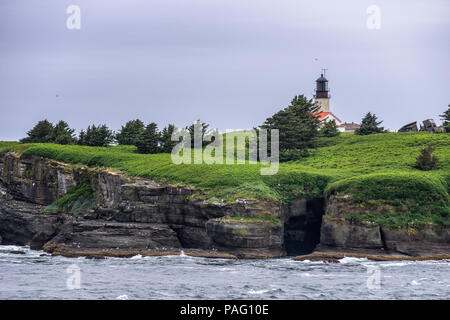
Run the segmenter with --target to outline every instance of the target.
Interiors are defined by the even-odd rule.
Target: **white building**
[[[322,73],[320,77],[316,81],[316,87],[315,102],[319,107],[319,111],[314,115],[317,115],[319,120],[324,124],[325,123],[334,120],[340,132],[353,132],[360,125],[353,123],[344,123],[335,115],[330,111],[330,98],[328,85],[328,81]]]

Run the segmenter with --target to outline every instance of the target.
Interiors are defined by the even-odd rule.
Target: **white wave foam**
[[[383,263],[379,265],[382,267],[399,267],[408,265],[411,263],[405,262],[395,262],[391,263]]]
[[[299,263],[312,264],[324,264],[325,262],[321,260],[312,260],[314,261],[310,260],[306,259],[307,260],[291,260],[295,263]]]
[[[246,293],[251,294],[263,294],[268,292],[270,291],[265,289],[263,290],[250,290]]]
[[[230,271],[235,270],[233,268],[225,267],[221,268],[220,267],[219,271]]]
[[[3,251],[25,251],[23,252],[29,251],[29,247],[22,246],[10,245],[1,245],[0,248],[0,252]]]
[[[337,260],[342,264],[353,263],[357,263],[364,262],[368,261],[367,258],[362,258],[348,257],[344,257],[344,258]]]
[[[143,257],[141,256],[143,255],[140,254],[136,255],[130,258],[131,259],[140,259]]]
[[[116,296],[116,300],[129,300],[129,299],[128,295],[121,295],[117,297]]]
[[[305,273],[301,273],[301,276],[304,277],[312,277],[312,275],[310,273],[306,272]]]
[[[416,281],[417,280],[412,280],[411,283],[411,285],[420,285],[422,284]]]

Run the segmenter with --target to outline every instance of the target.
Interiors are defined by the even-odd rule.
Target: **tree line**
[[[32,129],[27,132],[27,137],[20,140],[21,143],[53,143],[65,145],[78,145],[104,147],[116,143],[119,145],[132,145],[136,146],[139,153],[170,153],[177,142],[171,140],[172,135],[176,129],[175,125],[169,124],[160,131],[156,123],[152,122],[147,125],[142,121],[138,119],[129,121],[116,133],[108,128],[105,124],[101,125],[90,125],[86,130],[82,129],[78,136],[75,135],[75,129],[71,128],[68,123],[62,120],[54,124],[45,119],[37,123]],[[193,137],[194,125],[185,127]],[[203,129],[204,134],[209,126],[199,120]]]
[[[86,130],[82,130],[77,137],[74,130],[66,122],[61,120],[54,125],[47,120],[40,121],[27,133],[27,137],[20,141],[24,143],[42,143],[75,144],[89,146],[107,146],[113,143],[121,145],[135,145],[138,153],[170,153],[177,142],[171,139],[176,128],[173,124],[169,124],[160,131],[156,123],[152,122],[146,125],[140,119],[128,121],[116,134],[105,125],[90,125]],[[317,115],[319,107],[314,102],[303,95],[294,96],[289,106],[279,111],[272,116],[266,119],[264,123],[255,129],[279,129],[279,141],[280,161],[296,160],[308,155],[308,150],[315,147],[318,137],[333,137],[340,134],[334,120],[324,124],[319,120]],[[364,135],[387,132],[380,124],[376,115],[369,112],[362,119],[360,127],[354,132],[358,135]],[[450,132],[450,104],[448,109],[441,117],[448,132]],[[184,127],[191,134],[191,144],[194,148],[194,124]],[[203,137],[207,132],[209,125],[198,120],[201,125]],[[208,143],[203,143],[203,147]]]

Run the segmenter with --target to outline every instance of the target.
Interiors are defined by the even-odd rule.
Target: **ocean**
[[[336,263],[317,261],[295,261],[290,258],[259,260],[235,260],[200,258],[184,256],[145,257],[137,256],[127,259],[121,258],[93,259],[50,256],[41,251],[31,250],[27,247],[11,246],[0,246],[0,299],[98,299],[103,300],[130,299],[450,299],[450,261],[400,261],[378,262],[354,258],[345,258]]]

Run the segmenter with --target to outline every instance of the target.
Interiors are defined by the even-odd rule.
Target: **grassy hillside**
[[[419,214],[427,212],[431,215],[437,211],[439,219],[425,219],[424,222],[447,224],[449,220],[450,152],[450,134],[410,133],[386,133],[365,136],[343,135],[333,138],[321,138],[317,149],[311,150],[311,156],[299,161],[280,164],[279,172],[273,176],[260,176],[260,164],[224,165],[173,165],[169,154],[144,155],[135,153],[135,148],[130,146],[95,147],[73,146],[65,146],[50,144],[21,144],[10,142],[0,142],[0,152],[14,151],[26,154],[42,156],[70,163],[113,168],[131,175],[154,179],[159,182],[190,185],[204,192],[204,197],[231,200],[238,197],[278,199],[286,202],[293,198],[301,195],[316,196],[339,194],[349,194],[357,201],[391,201],[402,213],[420,210]],[[434,145],[439,160],[437,170],[426,172],[416,170],[413,166],[421,148],[426,145]]]

